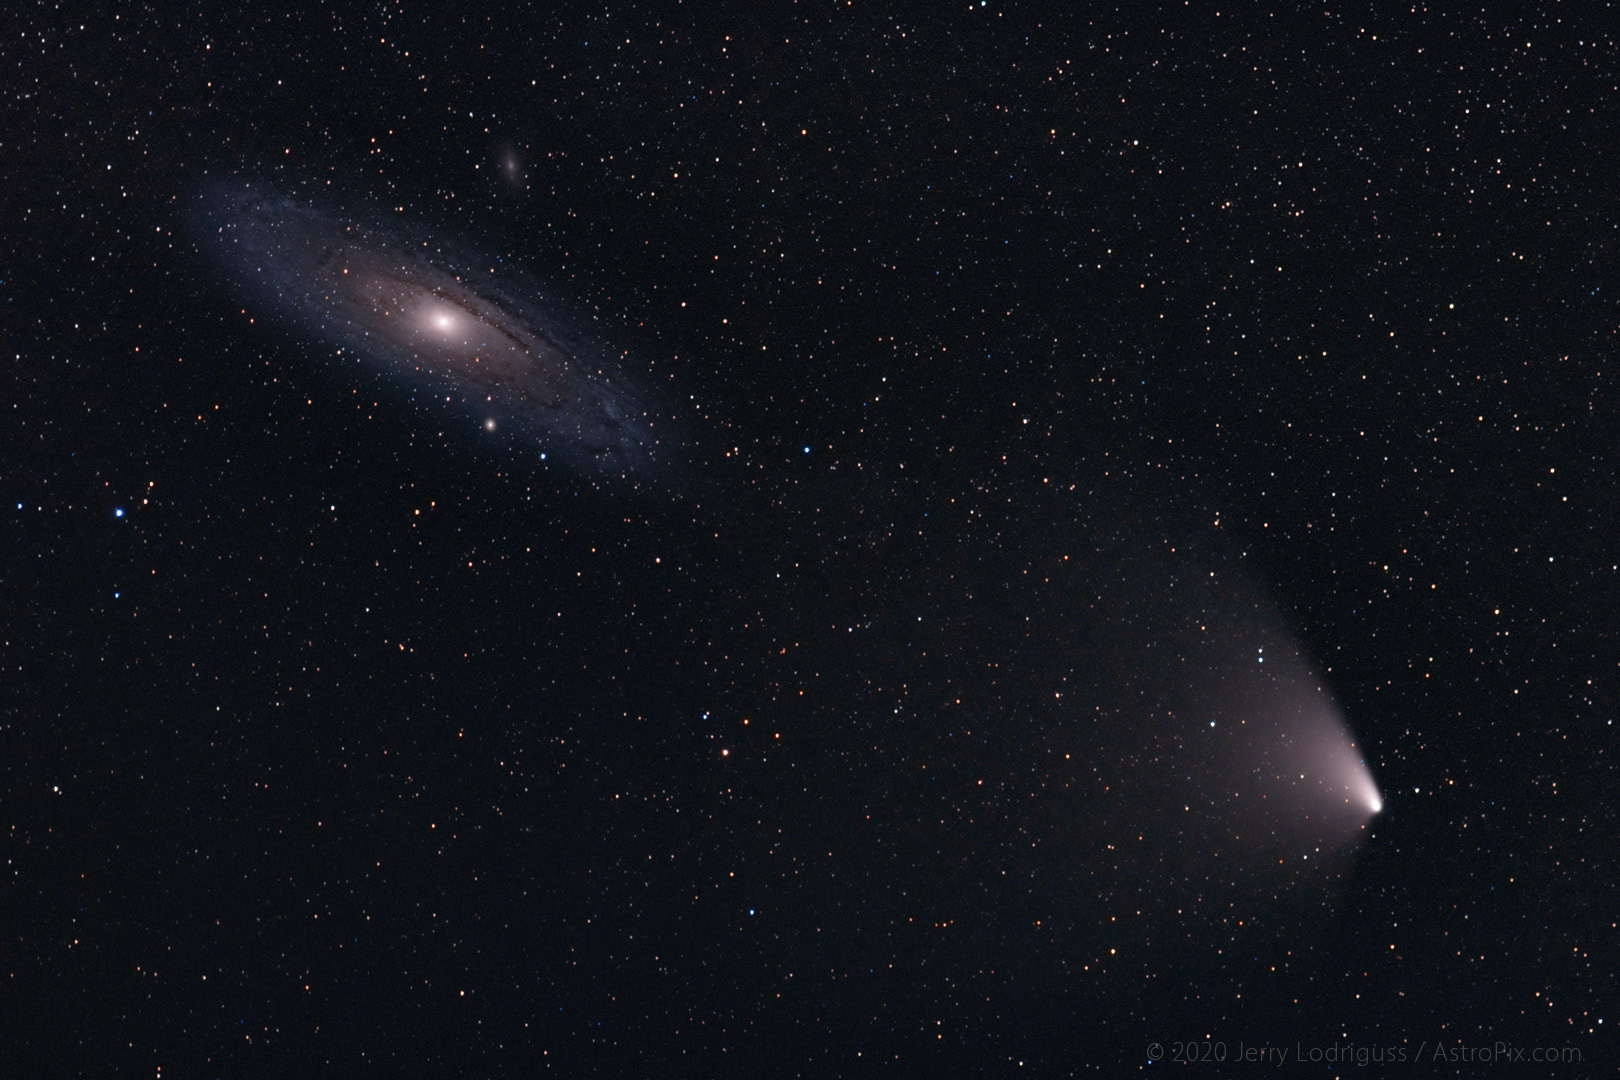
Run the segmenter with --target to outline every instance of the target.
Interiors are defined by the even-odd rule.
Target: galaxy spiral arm
[[[579,320],[532,281],[503,268],[499,274],[447,242],[403,225],[381,224],[292,198],[247,179],[222,179],[203,184],[193,215],[205,247],[242,293],[275,313],[297,331],[315,336],[441,407],[454,407],[474,425],[527,442],[543,460],[559,460],[588,473],[640,477],[670,463],[678,448],[669,412],[608,346],[579,327]]]

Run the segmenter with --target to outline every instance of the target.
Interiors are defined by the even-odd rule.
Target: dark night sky
[[[1612,1073],[1620,944],[1615,815],[1620,557],[1615,548],[1618,51],[1612,15],[1557,5],[1115,9],[985,3],[886,9],[859,1],[765,5],[13,6],[0,27],[0,818],[0,1059],[29,1076],[942,1074],[1136,1075],[1189,1039],[1225,1048],[1207,1075],[1258,1075],[1238,1046],[1380,1049],[1428,1075],[1478,1075],[1470,1047],[1575,1049],[1584,1060],[1515,1068],[1555,1077]],[[234,287],[205,252],[189,207],[218,178],[240,178],[452,239],[539,280],[660,393],[683,435],[680,455],[647,475],[605,479],[478,433]],[[1279,724],[1280,653],[1338,703],[1299,725],[1352,733],[1386,803],[1366,827],[1316,832],[1235,732]],[[1351,1065],[1292,1062],[1298,1075],[1370,1074]]]

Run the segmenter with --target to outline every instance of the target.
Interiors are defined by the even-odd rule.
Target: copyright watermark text
[[[1146,1048],[1148,1062],[1187,1065],[1233,1063],[1280,1066],[1292,1064],[1325,1064],[1361,1067],[1397,1064],[1495,1064],[1522,1063],[1581,1064],[1586,1061],[1581,1048],[1565,1045],[1520,1046],[1502,1041],[1478,1045],[1425,1039],[1415,1047],[1409,1043],[1360,1044],[1351,1042],[1319,1044],[1299,1042],[1288,1044],[1204,1039],[1150,1043]]]

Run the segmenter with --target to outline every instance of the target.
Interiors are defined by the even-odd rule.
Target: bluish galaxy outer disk
[[[486,283],[437,244],[312,208],[244,181],[214,184],[202,200],[205,230],[217,243],[217,253],[245,285],[288,317],[349,353],[408,383],[442,405],[459,404],[476,421],[532,442],[539,452],[591,470],[628,475],[647,471],[659,460],[663,433],[649,405],[651,400],[605,347],[565,329],[568,320],[532,286]]]

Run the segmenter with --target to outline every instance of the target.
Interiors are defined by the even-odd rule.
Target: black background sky
[[[1121,1075],[1182,1040],[1315,1047],[1576,1046],[1587,1064],[1539,1066],[1552,1077],[1612,1072],[1617,959],[1615,644],[1616,51],[1612,15],[1558,5],[1118,9],[984,4],[888,8],[856,4],[363,5],[352,9],[19,4],[0,17],[0,813],[4,819],[0,1024],[17,1075],[806,1075],[964,1071]],[[548,283],[661,388],[691,434],[686,462],[633,483],[603,483],[462,430],[225,287],[185,222],[201,183],[223,174],[365,207],[473,244]],[[1267,873],[1228,870],[1193,806],[1224,784],[1173,711],[1253,679],[1241,659],[1194,645],[1187,619],[1295,642],[1343,708],[1387,803],[1355,846]],[[1422,1061],[1423,1072],[1474,1076],[1478,1064]]]

